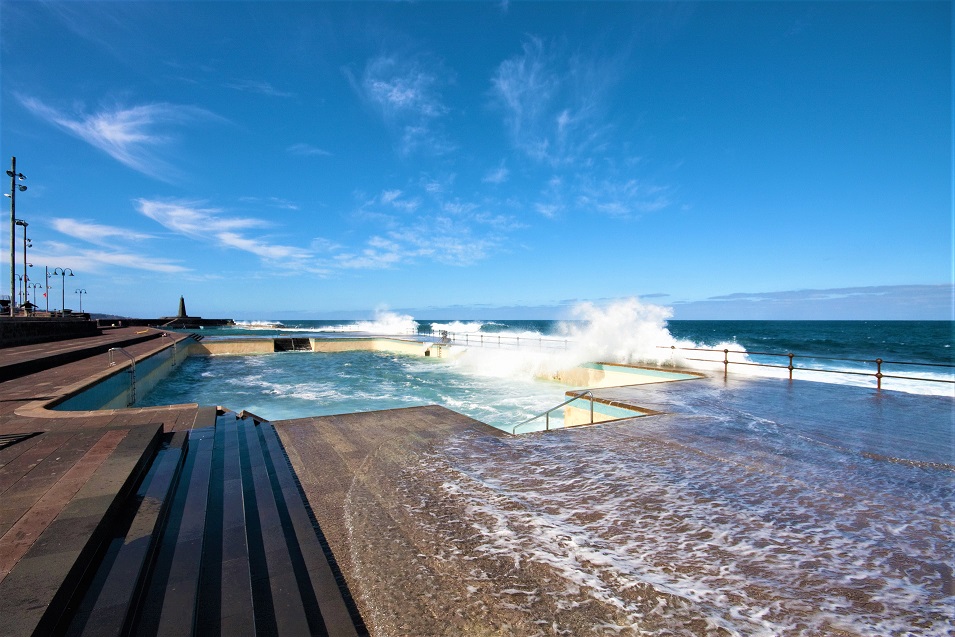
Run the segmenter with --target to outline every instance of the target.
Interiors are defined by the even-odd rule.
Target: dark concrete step
[[[214,428],[190,430],[188,455],[193,457],[192,471],[187,482],[187,491],[182,502],[182,513],[177,531],[176,542],[171,558],[162,606],[157,623],[157,635],[188,635],[194,632],[201,563],[206,526],[211,467],[214,448]]]
[[[177,443],[161,449],[135,492],[126,500],[125,511],[113,525],[111,537],[84,588],[55,633],[92,636],[119,635],[171,636],[188,635],[306,635],[357,636],[355,613],[347,607],[273,425],[248,413],[214,413],[215,426],[177,433]]]
[[[115,527],[146,472],[160,440],[160,427],[141,426],[127,430],[121,429],[109,430],[68,470],[45,497],[37,501],[36,506],[24,515],[20,522],[31,527],[30,532],[40,534],[0,585],[0,602],[1,632],[8,635],[59,634],[63,632],[94,571],[112,540]],[[39,518],[56,516],[49,524],[38,525]],[[63,504],[64,489],[73,495]]]
[[[335,637],[350,637],[358,634],[352,612],[347,606],[335,575],[326,556],[325,549],[319,540],[310,515],[276,432],[270,423],[262,423],[257,429],[271,460],[270,475],[277,498],[281,498],[285,506],[287,518],[284,522],[287,534],[294,534],[294,541],[297,545],[296,563],[302,566],[295,571],[300,579],[300,589],[309,589],[317,608],[310,617],[321,618],[321,627],[313,627],[313,634],[325,634]]]
[[[158,451],[153,463],[136,494],[135,511],[124,535],[115,540],[90,588],[73,621],[68,634],[105,637],[129,633],[138,599],[143,593],[147,576],[155,555],[185,456],[186,432],[179,432],[173,436],[171,441]]]

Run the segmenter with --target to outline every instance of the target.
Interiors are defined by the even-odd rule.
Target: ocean
[[[955,392],[951,383],[886,378],[881,393],[872,377],[831,372],[874,370],[873,359],[921,364],[917,367],[886,365],[887,373],[951,380],[953,322],[814,321],[671,321],[651,307],[631,305],[572,321],[426,321],[388,314],[366,322],[264,321],[202,332],[209,339],[238,335],[323,337],[351,333],[402,334],[446,331],[468,354],[450,361],[368,352],[321,355],[297,352],[252,356],[193,357],[146,399],[148,403],[195,402],[244,409],[273,420],[306,416],[437,403],[502,428],[558,404],[567,388],[534,376],[579,358],[688,364],[680,356],[715,360],[688,362],[708,371],[709,379],[643,386],[644,404],[665,414],[596,426],[503,438],[470,433],[436,443],[432,452],[389,474],[370,458],[366,474],[391,495],[391,519],[421,538],[415,570],[442,585],[422,591],[384,586],[389,561],[370,559],[384,531],[364,525],[357,509],[348,530],[354,563],[362,565],[359,595],[368,598],[374,626],[402,625],[412,634],[452,634],[439,618],[450,612],[491,635],[955,635]],[[789,383],[788,370],[733,364],[723,377],[724,348],[740,363],[779,362],[772,354],[796,354],[795,364],[826,371],[796,372]]]

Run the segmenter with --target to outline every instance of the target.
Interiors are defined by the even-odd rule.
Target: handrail
[[[571,398],[548,410],[542,413],[532,417],[512,427],[511,433],[515,434],[518,428],[541,417],[545,417],[545,430],[549,431],[549,413],[560,408],[588,394],[590,395],[590,425],[594,424],[594,416],[593,407],[595,399],[592,391],[588,389],[582,391]]]
[[[807,355],[799,355],[798,358],[876,364],[876,372],[825,369],[814,367],[798,367],[794,365],[794,360],[798,356],[793,353],[779,354],[781,353],[723,349],[689,348],[670,346],[657,346],[662,349],[719,353],[723,353],[723,360],[686,357],[686,360],[714,363],[722,363],[724,367],[724,378],[728,373],[729,364],[738,365],[789,369],[789,380],[793,380],[793,371],[805,371],[826,373],[843,374],[875,377],[877,384],[877,389],[882,390],[882,378],[955,384],[955,380],[886,374],[882,372],[882,365],[907,365],[917,367],[938,367],[955,369],[955,365],[940,363],[924,363],[893,361],[886,361],[881,358],[871,359],[857,359]],[[788,358],[788,365],[784,365],[746,361],[737,361],[729,360],[729,353],[737,354],[771,356]]]
[[[113,367],[117,364],[113,359],[113,352],[117,351],[123,354],[129,358],[131,367],[130,370],[130,390],[127,401],[127,407],[134,405],[136,401],[136,388],[135,365],[135,359],[131,354],[121,347],[116,347],[108,349],[109,359],[109,367]]]
[[[160,335],[161,338],[170,338],[173,346],[172,367],[175,367],[177,363],[177,341],[171,337],[168,333],[164,332]]]

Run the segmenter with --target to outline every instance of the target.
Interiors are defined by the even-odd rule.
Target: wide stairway
[[[357,613],[337,580],[310,512],[305,503],[273,426],[250,415],[219,411],[215,426],[178,432],[168,436],[115,525],[112,536],[61,616],[48,619],[49,633],[75,635],[316,635],[347,636],[367,634]]]

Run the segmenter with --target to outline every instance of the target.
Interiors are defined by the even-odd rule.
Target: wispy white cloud
[[[441,96],[442,86],[450,81],[450,75],[438,61],[425,61],[424,57],[411,58],[394,55],[381,55],[368,61],[360,80],[346,72],[355,89],[367,103],[371,105],[394,132],[399,140],[399,150],[405,155],[420,151],[431,154],[442,154],[453,150],[454,146],[449,140],[439,124],[440,119],[450,113]]]
[[[119,249],[105,249],[101,246],[96,248],[79,248],[62,242],[47,241],[35,246],[34,259],[57,264],[61,267],[68,267],[77,273],[84,272],[101,272],[113,267],[119,267],[158,273],[175,274],[187,273],[191,270],[175,260],[149,256],[140,251],[132,252]]]
[[[503,162],[500,166],[490,171],[483,177],[482,182],[486,183],[497,184],[505,183],[508,179],[510,174]]]
[[[402,195],[402,191],[397,189],[392,190],[387,190],[382,192],[380,196],[380,201],[383,203],[389,204],[395,201]]]
[[[402,241],[413,252],[421,256],[426,256],[443,265],[462,267],[469,266],[486,259],[498,244],[498,240],[489,235],[479,236],[466,227],[457,227],[446,218],[437,218],[426,233],[416,230],[392,233],[392,237]]]
[[[311,254],[306,250],[297,247],[272,244],[257,240],[248,238],[233,232],[220,232],[215,235],[222,245],[239,249],[256,255],[266,260],[274,261],[287,260],[298,260],[310,258]]]
[[[496,103],[503,109],[505,123],[515,147],[535,160],[557,165],[573,163],[601,146],[609,128],[599,117],[608,75],[608,65],[579,55],[567,55],[540,38],[531,37],[525,43],[521,54],[508,59],[499,65],[491,80],[491,92]]]
[[[367,242],[366,246],[358,252],[346,251],[333,256],[333,266],[344,269],[388,269],[404,261],[411,259],[416,255],[406,250],[399,244],[379,236],[373,236]]]
[[[434,72],[423,68],[415,61],[401,59],[396,56],[381,56],[372,60],[367,64],[362,82],[365,95],[381,109],[387,117],[397,117],[408,115],[418,118],[434,118],[445,114],[448,110],[441,101],[438,92],[438,79]]]
[[[507,235],[524,226],[511,216],[493,210],[499,207],[494,201],[471,201],[454,195],[453,175],[442,179],[426,178],[402,188],[387,189],[373,197],[359,195],[359,206],[351,220],[374,227],[377,231],[359,248],[342,248],[335,251],[329,262],[329,268],[354,269],[393,269],[412,263],[433,262],[451,266],[469,266],[488,258],[507,241]],[[402,214],[388,214],[396,210]]]
[[[546,218],[555,218],[567,213],[599,214],[623,220],[633,219],[645,214],[660,211],[672,205],[672,188],[655,184],[647,180],[624,176],[628,171],[616,169],[613,162],[608,161],[598,177],[590,170],[579,172],[570,178],[555,176],[548,180],[542,189],[538,200],[531,205],[533,209]]]
[[[280,90],[275,88],[269,82],[252,80],[238,80],[233,82],[225,83],[225,87],[244,92],[251,92],[274,97],[294,97],[295,93]]]
[[[345,269],[387,269],[423,259],[431,260],[449,266],[468,266],[485,259],[498,243],[488,237],[475,237],[468,230],[454,227],[445,218],[418,223],[412,227],[390,232],[385,236],[375,236],[368,240],[365,247],[360,252],[344,252],[333,257],[335,266]]]
[[[239,200],[244,203],[250,203],[258,205],[263,205],[274,208],[289,210],[299,210],[300,206],[293,202],[283,198],[273,196],[265,198],[255,197],[247,197],[240,197]]]
[[[593,211],[619,218],[632,218],[644,213],[659,211],[672,204],[668,188],[649,184],[633,179],[618,181],[604,179],[599,181],[587,180],[580,185],[576,203],[583,210]]]
[[[141,199],[135,201],[140,213],[177,233],[193,237],[202,237],[222,232],[232,232],[243,229],[262,227],[266,225],[265,221],[253,218],[231,217],[222,216],[222,210],[217,208],[201,208],[197,202],[169,202]]]
[[[378,198],[380,203],[392,208],[408,213],[416,211],[422,203],[419,198],[408,198],[402,190],[395,189],[383,191]]]
[[[535,210],[535,211],[547,218],[555,218],[562,208],[558,204],[538,202],[533,205]]]
[[[469,214],[479,208],[478,204],[471,202],[466,202],[455,199],[456,200],[445,202],[441,205],[441,211],[458,216]]]
[[[252,218],[224,216],[222,209],[201,207],[195,202],[169,202],[140,199],[136,201],[140,213],[162,225],[172,231],[192,238],[211,239],[223,247],[239,249],[254,254],[268,261],[284,261],[294,263],[308,261],[312,256],[311,251],[303,248],[272,243],[260,238],[248,238],[239,231],[265,227],[269,225],[266,221]]]
[[[302,156],[332,156],[332,153],[328,151],[311,145],[306,143],[297,143],[288,147],[286,150],[290,154]]]
[[[175,141],[170,129],[175,126],[185,125],[201,119],[222,119],[206,110],[194,107],[164,103],[155,103],[129,107],[119,106],[89,114],[82,113],[68,114],[51,107],[33,97],[17,95],[23,106],[41,118],[101,150],[125,165],[144,174],[165,181],[171,181],[176,178],[177,174],[172,164],[161,156],[160,149]]]
[[[56,231],[74,238],[103,246],[112,246],[119,242],[123,243],[144,241],[156,237],[152,235],[127,229],[68,218],[55,218],[50,223]]]

